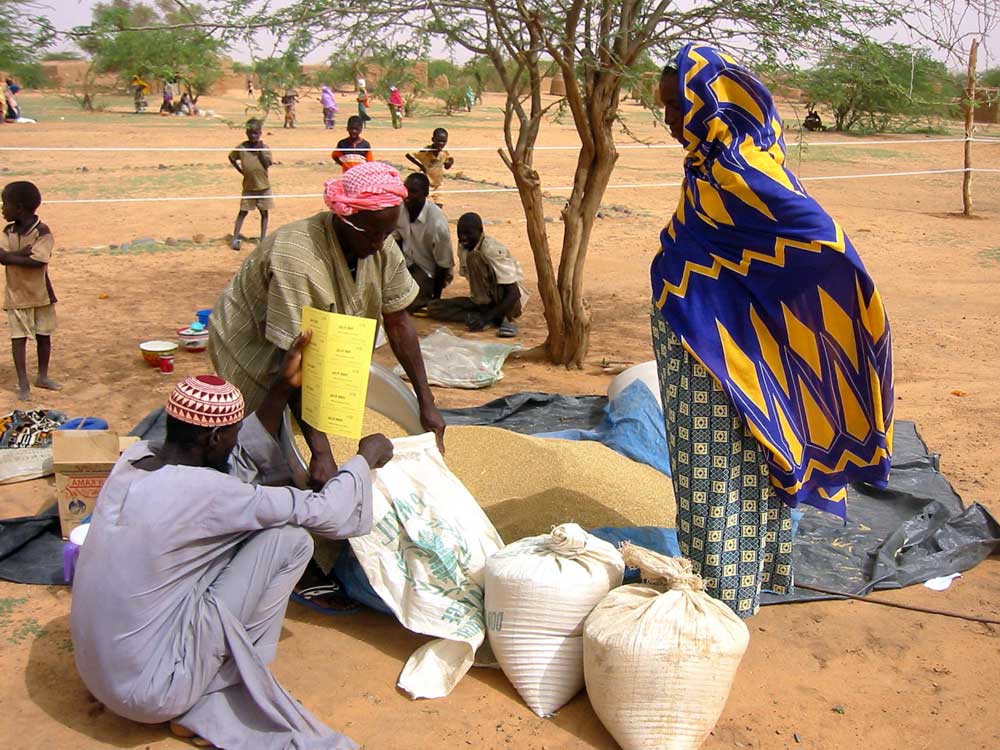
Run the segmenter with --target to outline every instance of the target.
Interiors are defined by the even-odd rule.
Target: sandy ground
[[[204,198],[238,194],[240,181],[220,152],[166,151],[167,147],[233,147],[243,132],[223,121],[128,115],[125,100],[110,101],[110,110],[86,116],[65,99],[23,94],[24,112],[41,123],[0,128],[2,146],[145,146],[165,149],[154,153],[1,152],[2,179],[33,179],[48,200],[153,196],[196,196],[198,201],[44,206],[40,213],[55,234],[58,249],[51,266],[61,325],[54,344],[53,374],[67,386],[61,394],[37,394],[35,405],[106,418],[124,432],[163,400],[174,379],[144,367],[135,346],[140,340],[167,336],[213,302],[243,258],[219,239],[231,231],[236,201]],[[706,748],[997,748],[995,675],[1000,671],[1000,628],[855,601],[768,607],[748,623],[753,636],[727,707]],[[960,218],[960,174],[809,182],[808,186],[850,233],[883,292],[894,329],[898,418],[914,420],[933,451],[942,453],[942,468],[965,498],[1000,512],[1000,478],[996,466],[1000,381],[994,362],[1000,319],[999,175],[976,175],[977,219]],[[394,689],[399,669],[421,639],[376,613],[327,619],[291,605],[275,673],[287,688],[323,719],[370,748],[615,748],[582,694],[549,721],[531,715],[499,671],[473,671],[447,700],[411,702]],[[69,589],[0,584],[0,745],[20,748],[181,747],[161,726],[144,727],[119,719],[92,701],[75,673],[68,631]],[[469,405],[524,389],[580,394],[604,392],[609,380],[601,361],[640,362],[651,358],[647,320],[648,262],[676,200],[676,188],[610,190],[589,252],[587,289],[595,320],[591,351],[582,371],[510,362],[503,381],[488,392],[437,391],[440,405]],[[843,137],[812,134],[806,147],[789,133],[790,163],[802,177],[960,168],[961,143],[925,143],[824,146]],[[272,178],[277,194],[317,194],[333,172],[327,153],[342,131],[323,131],[316,102],[303,102],[297,131],[268,126],[264,139],[277,153]],[[380,109],[367,135],[377,150],[421,146],[437,124],[450,127],[453,147],[499,145],[499,98],[489,96],[484,107],[449,118],[425,112],[395,132]],[[875,597],[997,618],[1000,614],[1000,565],[992,558],[940,595],[918,587]],[[535,278],[516,195],[491,193],[443,196],[450,219],[477,209]],[[675,182],[681,170],[678,150],[624,150],[615,177],[616,184]],[[35,513],[53,501],[51,479],[0,488],[0,516]],[[495,152],[455,152],[457,177],[511,184]],[[536,164],[547,186],[568,185],[572,172],[572,151],[540,151]],[[272,228],[323,208],[318,198],[279,200]],[[545,334],[536,296],[522,323],[522,343],[540,344]],[[236,95],[203,102],[235,123],[245,118],[243,99]],[[6,355],[0,358],[0,412],[14,406],[12,365]],[[625,116],[635,131],[663,143],[647,114],[628,105]],[[209,370],[207,356],[181,353],[177,359],[177,377]],[[551,123],[542,134],[546,146],[574,143],[566,123]],[[1000,147],[976,146],[977,166],[1000,168]],[[559,191],[546,204],[552,241],[559,243]],[[482,189],[489,186],[454,178],[447,189]],[[403,165],[402,151],[383,151],[378,156]],[[150,237],[157,245],[113,247]],[[282,147],[315,147],[311,152],[281,151]],[[255,235],[254,216],[244,230]]]

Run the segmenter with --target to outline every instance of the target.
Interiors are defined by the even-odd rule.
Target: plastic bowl
[[[198,310],[196,314],[198,321],[204,326],[208,326],[210,316],[212,312],[211,308],[207,309]]]
[[[195,353],[206,351],[209,336],[207,330],[197,331],[186,327],[177,330],[177,334],[180,340],[180,346],[187,352]]]
[[[144,361],[151,367],[159,367],[161,355],[169,355],[177,353],[178,345],[174,342],[159,340],[152,340],[140,343],[139,348]]]

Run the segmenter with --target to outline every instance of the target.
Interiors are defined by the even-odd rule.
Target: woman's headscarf
[[[753,434],[768,452],[771,480],[777,494],[791,506],[804,502],[845,517],[846,484],[860,480],[883,486],[888,476],[892,443],[893,403],[891,344],[888,322],[879,294],[849,239],[784,165],[785,153],[781,121],[767,87],[727,56],[705,45],[689,44],[677,56],[685,149],[685,175],[678,209],[661,236],[662,249],[651,265],[654,302],[689,352],[719,380]]]
[[[332,90],[326,85],[321,85],[321,106],[326,109],[332,108],[336,109],[335,99]]]
[[[400,205],[408,193],[397,170],[385,163],[373,161],[361,163],[351,168],[340,177],[327,180],[324,186],[324,201],[333,213],[340,216],[348,216],[364,211],[375,211]]]

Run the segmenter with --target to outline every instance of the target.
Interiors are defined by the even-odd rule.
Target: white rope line
[[[926,170],[902,172],[872,173],[867,174],[803,177],[799,178],[800,181],[819,181],[836,180],[860,178],[875,178],[895,176],[906,176],[959,173],[981,171],[974,168],[956,168],[954,169]]]
[[[184,196],[64,199],[44,200],[45,205],[69,205],[92,204],[171,202],[210,201],[235,201],[247,198],[260,198],[260,195],[226,195],[224,196]],[[820,181],[926,175],[948,174],[970,172],[1000,173],[1000,169],[982,168],[957,168],[949,169],[825,176],[799,177],[799,181]],[[434,191],[434,195],[455,195],[507,193],[518,192],[518,187],[497,187],[493,188],[442,190]],[[621,183],[608,185],[606,189],[642,189],[676,187],[681,186],[682,182],[655,182],[651,183]],[[308,193],[306,194],[293,194],[271,195],[265,197],[278,200],[287,199],[305,199],[322,198],[323,193]],[[572,191],[573,185],[564,186],[542,187],[542,193]]]
[[[183,153],[187,152],[228,153],[237,149],[225,147],[181,147],[75,146],[0,146],[0,151],[7,152],[31,151],[44,152],[158,152]],[[874,140],[816,142],[811,141],[800,144],[810,147],[846,146],[913,145],[944,143],[958,143],[969,141],[1000,143],[1000,138],[971,138],[954,138]],[[336,149],[335,145],[314,147],[273,147],[240,149],[248,152],[271,151],[310,153],[329,153]],[[655,144],[630,143],[616,145],[617,151],[636,150],[681,149],[681,144]],[[415,148],[409,147],[351,148],[351,152],[360,153],[371,152],[402,153],[414,153],[429,150],[422,146]],[[499,148],[495,146],[446,147],[447,152],[494,152]],[[577,145],[541,145],[534,147],[533,151],[578,151],[581,147]],[[798,148],[799,142],[786,142],[786,149]]]

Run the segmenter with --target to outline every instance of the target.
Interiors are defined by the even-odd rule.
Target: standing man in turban
[[[339,177],[326,182],[324,198],[329,210],[287,225],[274,232],[251,253],[223,293],[211,314],[209,348],[216,371],[241,389],[251,410],[261,402],[285,352],[301,330],[302,308],[308,307],[381,321],[393,351],[415,389],[422,427],[435,433],[442,451],[445,424],[429,387],[415,329],[407,310],[419,291],[392,236],[406,191],[397,171],[385,163],[361,163]],[[327,436],[299,420],[312,454],[309,470],[313,488],[322,487],[337,470]],[[293,412],[300,415],[299,394],[290,399]]]
[[[212,374],[188,378],[176,386],[168,399],[166,442],[158,447],[142,441],[127,449],[115,466],[99,496],[74,579],[71,626],[77,670],[91,693],[114,713],[141,723],[169,722],[176,735],[199,738],[226,750],[343,749],[358,746],[318,721],[277,683],[266,665],[274,660],[290,593],[310,559],[313,547],[308,531],[333,540],[367,534],[373,525],[371,472],[392,458],[392,445],[382,434],[362,438],[357,453],[317,493],[288,487],[292,472],[275,437],[290,394],[301,385],[301,351],[309,337],[297,336],[281,360],[273,384],[254,413],[244,420],[244,397],[235,386]]]

